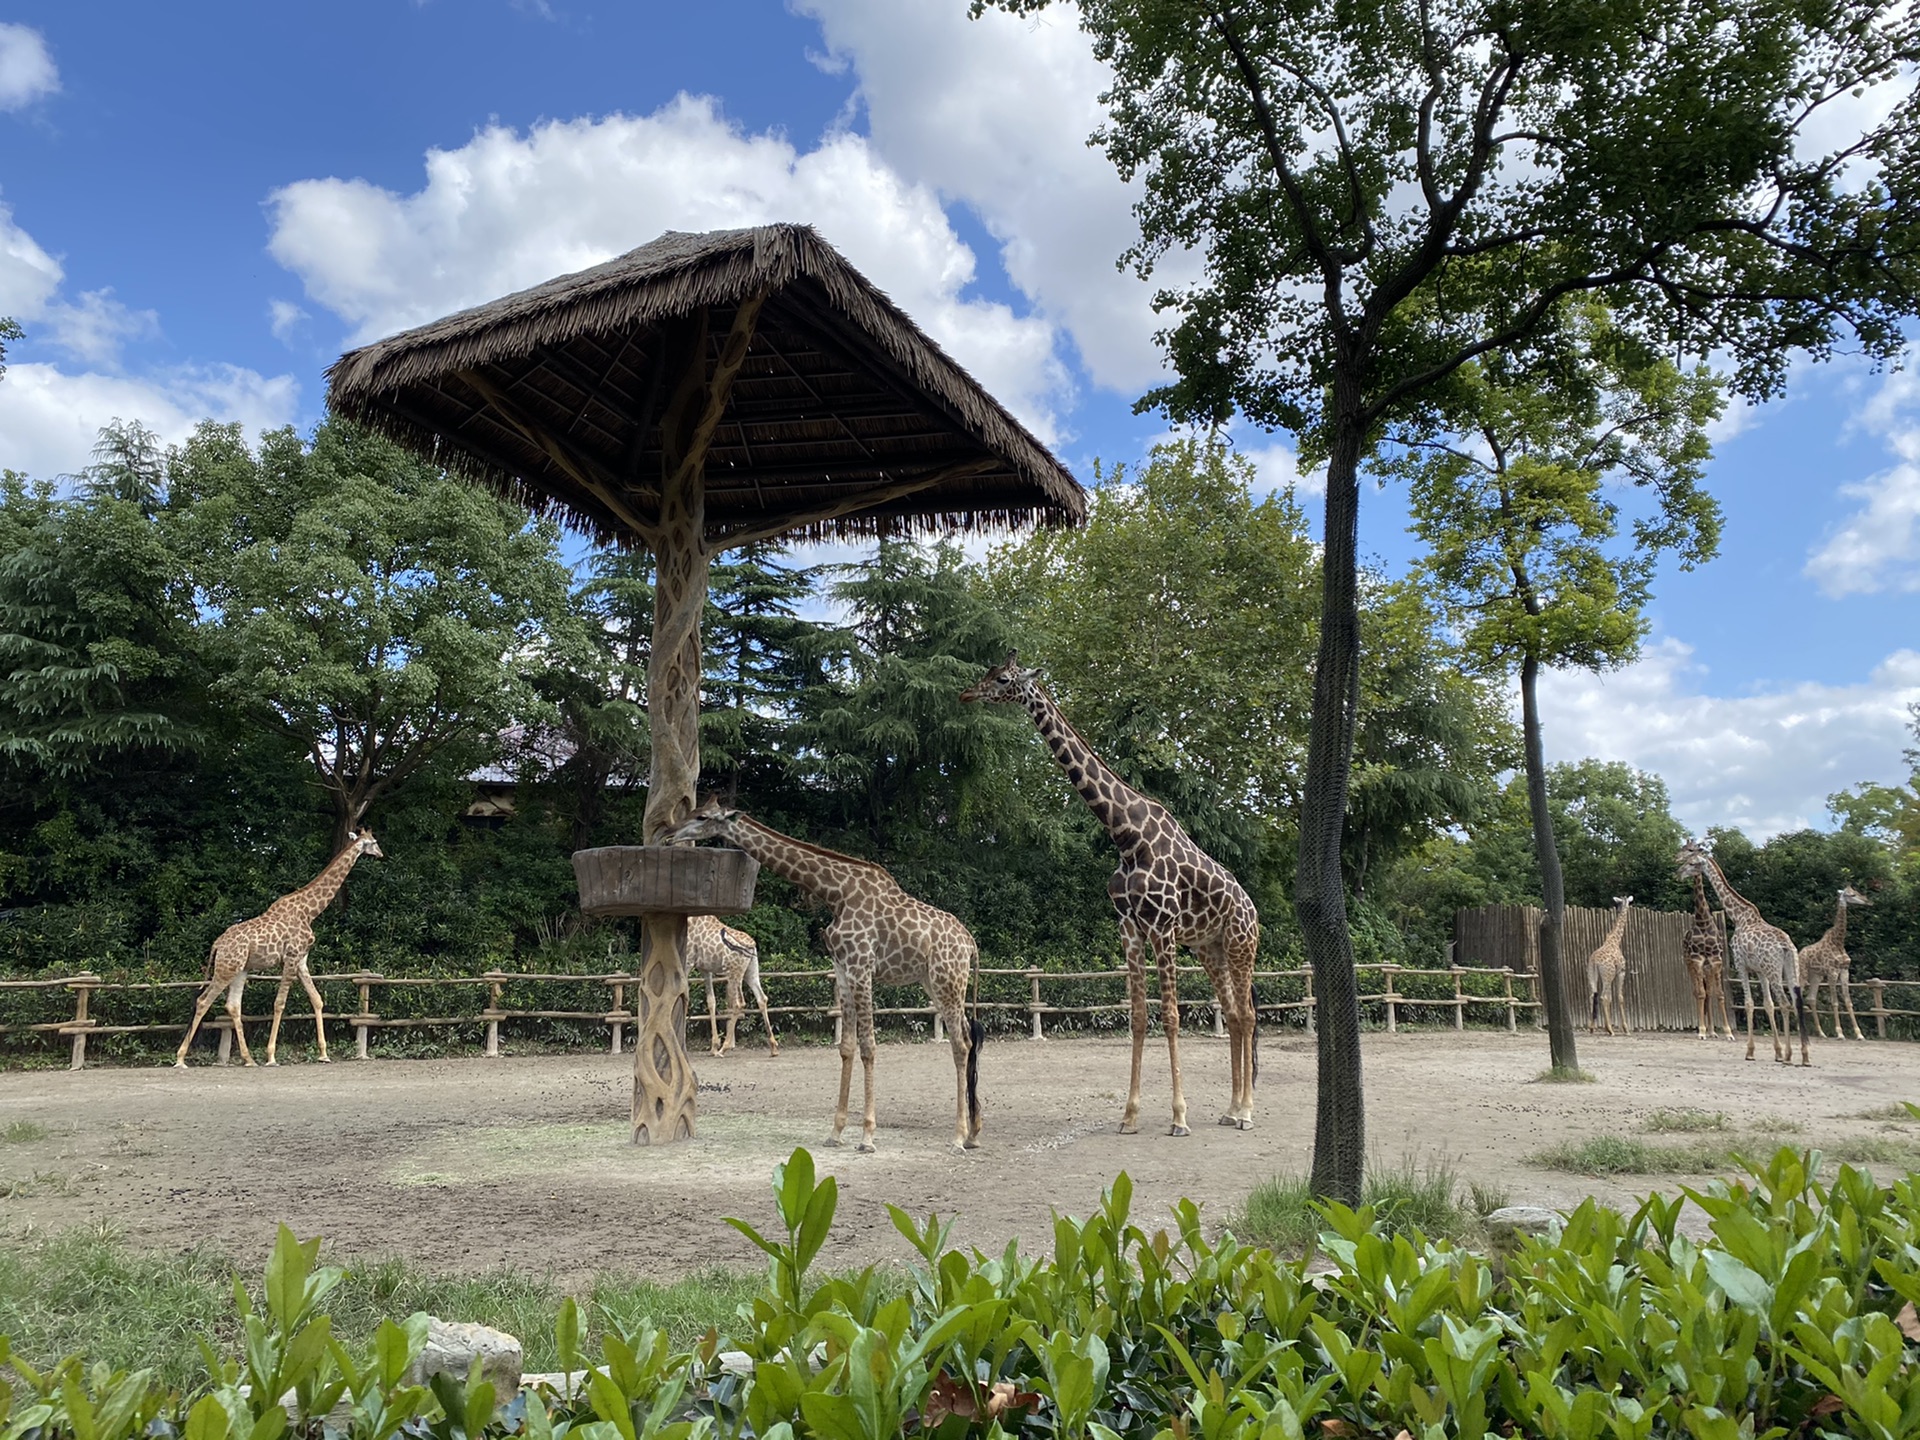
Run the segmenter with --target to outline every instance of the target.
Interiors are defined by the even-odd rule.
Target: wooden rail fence
[[[370,1035],[381,1030],[484,1028],[484,1054],[498,1057],[503,1023],[549,1019],[607,1028],[609,1052],[619,1054],[636,1015],[627,1002],[633,973],[568,974],[492,971],[465,977],[391,977],[369,971],[315,976],[323,990],[350,989],[356,1002],[354,1010],[329,1010],[328,1019],[354,1030],[356,1057],[368,1059]],[[57,1034],[71,1041],[70,1069],[84,1066],[90,1036],[183,1033],[199,981],[115,981],[91,972],[50,979],[0,981],[0,1034]],[[1390,1033],[1437,1012],[1462,1031],[1471,1016],[1517,1031],[1520,1013],[1537,1010],[1539,1000],[1527,992],[1531,974],[1511,966],[1456,966],[1434,969],[1368,963],[1357,967],[1363,1012]],[[1128,1013],[1126,1000],[1060,1004],[1058,989],[1125,978],[1124,969],[1056,973],[1033,968],[982,968],[981,978],[998,980],[1001,992],[1025,990],[1021,998],[981,999],[977,1008],[1009,1017],[1024,1016],[1031,1039],[1045,1039],[1047,1022]],[[1315,1009],[1310,970],[1293,968],[1255,971],[1257,1008],[1265,1019],[1299,1017],[1311,1032]],[[374,1010],[375,993],[432,986],[486,990],[483,1007],[461,1015],[385,1016]],[[96,999],[165,991],[180,992],[180,1021],[116,1024],[96,1014]],[[826,992],[822,1002],[769,1005],[772,1014],[833,1023],[837,1042],[842,1022],[829,969],[762,971],[763,981],[817,984]],[[538,982],[603,991],[607,1003],[597,1008],[510,1007],[503,991],[517,982]],[[5,1020],[9,995],[62,990],[71,997],[71,1017],[37,1022]],[[1861,980],[1879,1038],[1886,1038],[1887,1018],[1920,1016],[1920,1009],[1889,1008],[1887,989],[1920,982]],[[875,1016],[926,1019],[935,1041],[943,1038],[938,1019],[927,1004],[876,1004]],[[232,1028],[223,1010],[214,1010],[202,1026],[218,1034],[222,1063],[228,1059]],[[705,1021],[694,987],[688,1022],[696,1047]],[[302,1028],[312,1017],[297,995],[290,1000],[285,1020]],[[1182,1006],[1211,1005],[1210,992],[1196,988]],[[249,1027],[269,1024],[268,1015],[245,1015]],[[1279,987],[1298,990],[1297,998],[1272,998]],[[1223,1034],[1220,1013],[1213,1009],[1212,1031]],[[1202,974],[1199,966],[1180,966],[1184,977]],[[1149,1006],[1160,1005],[1150,976]]]

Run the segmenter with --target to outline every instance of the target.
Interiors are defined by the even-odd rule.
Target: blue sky
[[[50,477],[83,465],[92,432],[110,417],[140,418],[174,439],[205,414],[258,427],[317,419],[324,367],[346,346],[615,254],[660,232],[783,219],[811,220],[1090,479],[1092,458],[1136,459],[1159,431],[1129,405],[1160,373],[1144,287],[1112,264],[1130,237],[1129,194],[1084,139],[1098,118],[1099,69],[1066,19],[967,21],[965,0],[710,0],[698,6],[531,0],[336,0],[332,3],[0,3],[0,309],[28,325],[0,394],[0,465]],[[1549,753],[1621,758],[1665,774],[1683,820],[1767,832],[1822,821],[1825,795],[1859,779],[1900,779],[1903,707],[1920,696],[1920,385],[1841,364],[1798,372],[1788,399],[1728,423],[1710,477],[1729,515],[1722,557],[1696,574],[1662,576],[1644,658],[1618,675],[1557,677],[1548,687]],[[1363,543],[1388,570],[1412,557],[1399,494],[1367,493]],[[1240,434],[1274,484],[1293,473],[1284,440]]]

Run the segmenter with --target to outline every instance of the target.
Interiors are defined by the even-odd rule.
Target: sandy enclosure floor
[[[772,1224],[769,1169],[802,1143],[841,1183],[841,1214],[822,1261],[840,1266],[905,1255],[884,1206],[959,1215],[954,1241],[996,1250],[1014,1235],[1033,1246],[1050,1245],[1050,1208],[1085,1215],[1117,1172],[1130,1172],[1143,1221],[1188,1195],[1220,1223],[1262,1177],[1306,1168],[1312,1129],[1315,1052],[1303,1036],[1264,1038],[1255,1130],[1243,1134],[1214,1124],[1228,1090],[1225,1042],[1190,1035],[1182,1050],[1193,1135],[1169,1138],[1165,1045],[1149,1039],[1141,1134],[1116,1133],[1129,1060],[1123,1039],[994,1039],[981,1056],[987,1130],[978,1152],[951,1153],[953,1070],[945,1045],[884,1044],[879,1057],[879,1154],[827,1149],[838,1052],[792,1044],[775,1060],[759,1049],[699,1062],[701,1135],[691,1144],[649,1151],[625,1143],[631,1062],[610,1056],[352,1062],[262,1067],[0,1073],[0,1128],[23,1119],[48,1128],[45,1138],[0,1144],[0,1196],[0,1234],[106,1220],[135,1245],[174,1249],[205,1241],[245,1263],[263,1255],[280,1220],[348,1255],[398,1254],[446,1270],[509,1263],[576,1282],[604,1268],[667,1277],[713,1263],[758,1268],[759,1256],[721,1217]],[[1680,1036],[1581,1039],[1581,1059],[1598,1084],[1533,1084],[1547,1057],[1543,1035],[1437,1032],[1365,1037],[1370,1152],[1384,1165],[1445,1159],[1465,1178],[1502,1186],[1513,1201],[1568,1207],[1588,1193],[1621,1202],[1651,1182],[1590,1180],[1530,1167],[1524,1158],[1547,1145],[1599,1133],[1634,1134],[1656,1107],[1723,1110],[1741,1124],[1769,1118],[1800,1122],[1794,1143],[1888,1132],[1861,1113],[1920,1096],[1920,1046],[1876,1042],[1816,1045],[1812,1070],[1742,1058],[1743,1046]]]

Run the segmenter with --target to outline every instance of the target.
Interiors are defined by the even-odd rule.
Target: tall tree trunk
[[[1358,465],[1364,440],[1359,425],[1349,419],[1338,425],[1329,462],[1325,507],[1322,610],[1295,890],[1296,910],[1313,974],[1317,1016],[1318,1074],[1316,1128],[1310,1184],[1313,1195],[1358,1204],[1363,1183],[1365,1134],[1357,986],[1345,902],[1341,858],[1358,695],[1360,637],[1357,598]],[[1349,418],[1357,407],[1336,388],[1337,414]]]
[[[1538,936],[1542,1003],[1546,1013],[1552,1068],[1571,1072],[1577,1069],[1575,1029],[1562,979],[1560,939],[1564,931],[1564,896],[1563,877],[1549,809],[1537,695],[1538,661],[1530,655],[1524,660],[1521,674],[1525,771],[1534,842],[1542,883],[1545,914]]]

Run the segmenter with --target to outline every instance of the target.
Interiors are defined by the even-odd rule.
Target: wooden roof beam
[[[879,486],[852,494],[812,511],[789,512],[784,517],[759,525],[707,533],[707,543],[712,550],[730,549],[773,537],[791,530],[799,530],[884,504],[955,479],[959,479],[1000,467],[1004,463],[997,457],[984,457],[951,466],[914,478]]]

